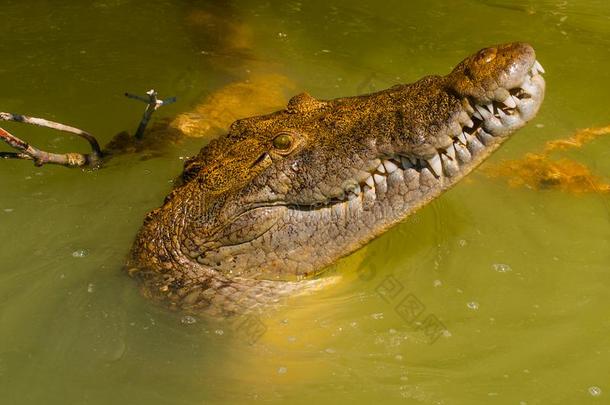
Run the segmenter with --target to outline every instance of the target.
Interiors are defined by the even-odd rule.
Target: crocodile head
[[[285,109],[272,114],[235,121],[226,136],[211,142],[185,164],[182,184],[172,191],[162,207],[149,214],[134,246],[132,264],[156,295],[166,295],[174,301],[209,304],[219,289],[234,289],[245,280],[271,280],[292,281],[316,274],[339,258],[352,252],[406,217],[456,183],[486,158],[515,131],[535,116],[543,99],[545,84],[533,48],[524,43],[511,43],[481,50],[460,63],[447,76],[428,76],[412,84],[400,85],[373,94],[323,101],[304,94],[292,98]]]

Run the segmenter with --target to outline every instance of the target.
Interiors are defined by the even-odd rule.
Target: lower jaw
[[[337,211],[343,210],[353,216],[365,218],[368,212],[373,211],[380,222],[368,238],[365,234],[355,245],[361,246],[394,224],[404,219],[457,183],[491,155],[509,136],[520,128],[536,114],[544,96],[545,84],[543,78],[535,72],[533,76],[527,78],[529,95],[528,99],[520,99],[514,115],[508,115],[494,103],[482,111],[478,108],[477,118],[473,116],[469,126],[464,126],[462,134],[452,139],[453,143],[442,149],[431,159],[423,160],[399,155],[380,159],[380,163],[377,168],[364,183],[357,186],[360,192],[353,195],[347,195],[348,201],[335,204],[330,209]]]
[[[354,238],[354,247],[341,256],[346,255],[378,236],[390,227],[403,220],[455,185],[479,165],[507,139],[505,138],[496,138],[481,150],[474,154],[469,162],[460,164],[459,171],[453,172],[451,176],[443,171],[440,175],[427,168],[419,170],[413,168],[403,169],[397,169],[375,182],[375,188],[365,188],[360,195],[326,208],[338,218],[344,216],[343,220],[361,222],[361,234]]]
[[[370,180],[360,188],[360,193],[353,195],[348,194],[344,201],[338,202],[316,210],[321,213],[349,214],[351,219],[363,217],[369,212],[373,211],[384,228],[407,217],[418,209],[456,184],[490,156],[509,137],[503,136],[497,136],[487,140],[484,146],[480,141],[475,145],[468,144],[467,148],[469,155],[468,161],[462,160],[454,155],[452,158],[453,162],[448,163],[446,155],[440,158],[441,162],[433,168],[429,163],[422,161],[415,165],[399,156],[382,159],[378,170],[372,174],[373,186],[369,186]],[[373,232],[375,237],[379,232]],[[402,160],[404,164],[398,163]]]
[[[393,170],[383,169],[384,173],[377,172],[371,176],[375,179],[373,186],[364,185],[358,194],[349,196],[343,201],[316,207],[279,205],[275,208],[283,211],[283,225],[271,227],[268,234],[248,243],[223,247],[206,255],[206,262],[200,264],[234,276],[281,281],[292,281],[317,275],[324,272],[325,268],[340,258],[350,254],[421,208],[457,183],[503,143],[506,137],[495,137],[482,149],[471,148],[471,159],[467,162],[460,162],[459,170],[450,175],[443,170],[438,175],[430,167],[405,167],[393,162]],[[273,254],[262,257],[258,260],[260,245],[271,244],[278,240],[284,242],[279,246],[268,246]],[[389,158],[394,162],[397,158]]]
[[[397,169],[385,175],[383,181],[378,182],[374,188],[365,189],[358,195],[344,201],[313,210],[288,209],[287,215],[291,215],[294,222],[328,224],[318,234],[326,235],[326,241],[306,240],[295,241],[295,244],[314,246],[313,252],[324,251],[323,255],[317,255],[316,262],[311,264],[309,268],[301,267],[288,271],[289,265],[283,263],[281,275],[274,268],[265,268],[264,263],[259,269],[256,278],[290,281],[297,279],[310,278],[323,274],[327,267],[339,259],[352,253],[411,215],[450,188],[485,160],[487,156],[500,146],[505,139],[500,137],[496,142],[487,146],[469,162],[462,165],[460,171],[453,176],[436,176],[428,169],[419,170],[412,169]],[[314,215],[315,219],[304,217]]]

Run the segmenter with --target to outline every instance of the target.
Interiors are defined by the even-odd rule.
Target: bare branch
[[[19,122],[53,129],[78,135],[79,136],[87,140],[91,146],[93,153],[97,158],[101,158],[102,154],[99,144],[94,136],[80,129],[44,119],[9,113],[4,112],[0,112],[0,120]]]
[[[35,165],[54,164],[72,167],[94,166],[100,163],[104,155],[96,138],[92,135],[80,129],[59,123],[39,118],[3,112],[0,112],[0,121],[11,121],[34,125],[66,132],[77,135],[88,141],[92,150],[91,154],[71,153],[59,154],[43,151],[31,145],[0,127],[0,140],[17,150],[16,152],[0,152],[0,159],[15,159],[32,160]],[[175,97],[159,100],[156,90],[150,90],[143,96],[125,93],[128,98],[135,99],[147,104],[145,111],[134,138],[129,144],[139,145],[152,115],[158,108],[176,101]],[[124,141],[124,137],[119,139]]]
[[[157,98],[158,94],[153,88],[146,93],[148,97],[141,96],[130,93],[125,93],[125,96],[129,98],[141,101],[147,104],[145,111],[137,130],[135,134],[135,138],[139,140],[143,138],[144,131],[153,113],[159,108],[166,105],[176,102],[176,97],[172,97],[164,100],[160,100]]]
[[[0,112],[0,120],[17,122],[39,126],[53,129],[78,135],[88,141],[92,150],[92,154],[71,153],[59,154],[47,152],[36,148],[0,127],[0,139],[19,152],[0,152],[0,158],[7,159],[17,159],[32,160],[36,166],[41,166],[45,164],[53,164],[62,165],[68,167],[80,167],[97,164],[102,159],[103,154],[97,140],[90,134],[80,129],[55,122],[39,118],[3,112]]]
[[[0,127],[0,139],[20,152],[0,152],[0,158],[7,159],[17,159],[32,160],[36,166],[41,166],[45,164],[55,164],[73,168],[74,167],[81,167],[96,164],[99,160],[98,154],[87,154],[73,153],[59,154],[46,152],[38,149],[28,144],[28,143],[13,135],[4,129]]]

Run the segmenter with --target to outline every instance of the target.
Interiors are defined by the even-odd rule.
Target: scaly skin
[[[128,268],[131,275],[139,279],[146,295],[168,302],[173,307],[220,316],[234,315],[319,286],[325,279],[312,277],[338,259],[354,251],[402,220],[455,184],[493,152],[508,136],[535,116],[543,99],[545,84],[533,50],[528,44],[514,43],[484,49],[464,60],[449,75],[426,77],[414,83],[367,95],[322,101],[303,93],[291,99],[286,109],[271,114],[235,121],[227,135],[211,142],[185,164],[182,184],[172,191],[161,208],[149,213],[136,239]]]

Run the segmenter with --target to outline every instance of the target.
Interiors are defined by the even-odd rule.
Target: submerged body
[[[163,206],[148,215],[133,247],[128,271],[140,280],[146,295],[167,301],[174,307],[224,316],[239,313],[317,285],[320,281],[311,278],[330,264],[362,246],[448,189],[478,165],[512,133],[534,117],[543,99],[545,84],[533,49],[527,44],[515,43],[484,49],[464,60],[449,75],[426,77],[416,82],[367,95],[324,101],[302,94],[291,99],[286,109],[275,113],[236,121],[226,136],[213,141],[185,164],[182,183],[167,197]]]

